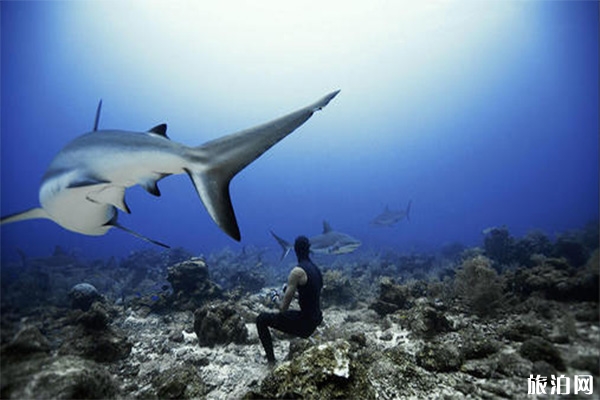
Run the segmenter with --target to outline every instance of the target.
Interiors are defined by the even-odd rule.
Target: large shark
[[[270,122],[216,139],[197,147],[189,147],[170,140],[166,133],[166,124],[159,125],[146,132],[135,132],[116,130],[97,130],[102,102],[98,105],[93,131],[78,137],[66,145],[53,159],[43,177],[39,192],[40,207],[4,217],[0,220],[1,224],[39,218],[49,219],[66,229],[86,235],[103,235],[111,228],[116,227],[147,241],[166,247],[163,243],[150,239],[119,224],[117,210],[131,213],[125,201],[125,189],[138,184],[152,195],[159,196],[158,181],[170,175],[188,173],[201,200],[214,222],[228,235],[239,242],[241,236],[229,194],[229,182],[241,170],[305,122],[317,111],[323,108],[338,94],[339,90],[329,94],[312,104]]]
[[[387,205],[384,211],[373,219],[370,224],[384,227],[390,227],[400,221],[404,219],[410,220],[409,216],[412,200],[408,202],[408,204],[405,210],[391,210]]]
[[[347,234],[333,230],[327,221],[323,221],[323,233],[309,238],[310,244],[310,249],[311,253],[336,255],[349,253],[354,251],[361,245],[360,241]],[[283,252],[281,258],[282,261],[294,246],[271,231],[272,236],[275,238],[282,248]]]

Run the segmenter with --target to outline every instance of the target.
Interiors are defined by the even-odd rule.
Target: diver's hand
[[[276,304],[278,304],[280,300],[281,296],[277,289],[273,289],[269,292],[269,296],[271,303]]]

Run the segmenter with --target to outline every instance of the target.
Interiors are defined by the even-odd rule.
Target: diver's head
[[[300,236],[296,238],[294,246],[295,252],[298,259],[299,260],[307,259],[309,258],[310,246],[310,242],[308,238],[304,236]]]

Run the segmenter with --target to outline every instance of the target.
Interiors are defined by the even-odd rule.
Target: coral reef
[[[177,366],[167,374],[160,374],[155,377],[152,382],[152,386],[156,389],[156,395],[158,399],[192,399],[201,397],[208,391],[197,369],[193,365],[185,364],[186,365]]]
[[[396,311],[399,309],[410,307],[408,287],[396,284],[390,278],[383,278],[380,283],[380,292],[379,297],[370,307],[382,316]]]
[[[60,356],[49,359],[45,358],[36,358],[16,360],[9,368],[3,368],[3,381],[0,390],[0,397],[8,399],[54,398],[59,399],[103,399],[116,398],[119,393],[119,386],[114,376],[105,368],[92,361],[70,356]]]
[[[210,254],[207,260],[212,267],[212,279],[216,282],[225,290],[241,294],[253,293],[258,291],[269,284],[274,282],[273,276],[274,272],[264,260],[264,255],[267,249],[260,249],[249,246],[245,246],[240,253],[236,253],[228,248]],[[280,282],[286,277],[280,276]]]
[[[533,257],[534,266],[529,268],[520,268],[507,278],[515,293],[524,298],[536,293],[546,298],[561,301],[569,301],[573,300],[584,301],[596,301],[600,295],[599,284],[598,251],[596,250],[591,256],[585,267],[573,268],[565,258],[548,258],[543,256]]]
[[[538,337],[533,337],[523,342],[519,350],[520,354],[527,359],[534,362],[539,361],[544,361],[550,364],[559,371],[566,371],[566,366],[559,352],[553,344],[542,338]]]
[[[112,362],[125,358],[130,354],[133,344],[129,341],[125,332],[117,327],[111,326],[111,322],[118,311],[100,302],[95,302],[88,311],[68,314],[61,322],[63,324],[61,333],[63,341],[57,350],[59,354],[68,355],[75,355],[99,362]]]
[[[450,321],[444,316],[445,310],[443,307],[439,307],[436,303],[433,303],[424,298],[420,298],[415,301],[415,306],[405,311],[397,313],[399,318],[399,322],[402,327],[409,330],[418,337],[429,339],[444,333],[450,332],[452,328]]]
[[[21,330],[17,332],[15,336],[8,344],[3,347],[2,352],[5,355],[9,357],[13,355],[22,356],[28,356],[37,353],[49,353],[51,349],[51,345],[47,338],[43,335],[37,327],[33,326],[24,326]]]
[[[585,264],[594,250],[598,247],[599,239],[599,227],[597,221],[587,224],[583,229],[567,232],[559,235],[554,243],[541,231],[531,231],[522,238],[514,238],[505,226],[488,228],[484,232],[484,245],[485,255],[494,262],[494,267],[498,269],[515,264],[519,266],[529,267],[534,265],[535,261],[531,260],[533,255],[566,259],[569,264],[576,268]]]
[[[332,259],[320,260],[326,284],[322,293],[324,321],[309,339],[294,338],[272,329],[276,358],[283,361],[272,369],[267,365],[254,323],[257,313],[274,310],[275,304],[266,300],[273,286],[279,288],[288,271],[264,257],[260,251],[251,249],[238,253],[224,250],[206,258],[194,258],[181,251],[159,253],[155,250],[134,252],[123,261],[86,261],[60,248],[48,258],[27,259],[3,266],[0,349],[0,397],[8,399],[35,398],[129,398],[133,399],[192,398],[359,398],[363,399],[455,398],[525,398],[528,376],[593,376],[595,397],[600,391],[599,271],[599,252],[593,248],[594,233],[587,229],[559,236],[554,243],[539,232],[515,239],[506,230],[493,233],[486,249],[452,246],[434,256],[368,252]],[[74,304],[71,289],[83,281],[96,288],[90,300]]]
[[[352,360],[350,356],[350,344],[342,339],[309,348],[291,361],[286,362],[277,367],[263,380],[259,392],[251,392],[246,395],[245,399],[264,398],[318,398],[322,399],[353,398],[356,393],[360,393],[362,398],[369,399],[375,399],[375,394],[369,385],[366,375],[366,370]]]
[[[89,310],[89,309],[94,302],[101,299],[101,296],[97,289],[92,285],[87,283],[79,283],[72,288],[69,292],[68,296],[71,301],[71,307],[74,309],[79,309],[85,311]]]
[[[194,310],[210,300],[222,297],[222,291],[220,287],[209,279],[209,273],[207,263],[201,258],[193,258],[168,267],[167,279],[173,289],[172,307],[176,309],[185,310]]]
[[[454,284],[455,288],[456,294],[461,297],[469,308],[479,316],[490,316],[500,305],[500,301],[503,295],[502,284],[497,273],[491,266],[491,261],[487,258],[483,256],[476,256],[464,261],[456,273]]]
[[[201,346],[213,346],[219,344],[235,343],[240,344],[247,342],[248,333],[244,321],[242,320],[235,304],[231,302],[214,302],[197,309],[194,313],[194,330]]]
[[[463,361],[463,356],[460,351],[456,346],[438,342],[427,342],[424,345],[416,355],[417,364],[429,371],[436,372],[447,372],[458,371],[462,365]]]
[[[339,270],[328,270],[323,273],[323,287],[321,295],[322,303],[324,307],[333,306],[340,306],[350,308],[355,307],[357,302],[356,293],[352,284],[352,280],[341,271]]]

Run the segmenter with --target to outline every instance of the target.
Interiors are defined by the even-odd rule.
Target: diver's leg
[[[304,338],[308,338],[314,331],[316,327],[314,323],[303,318],[300,312],[296,310],[289,310],[282,313],[262,313],[257,317],[256,322],[258,334],[265,351],[269,363],[274,363],[275,361],[273,346],[271,336],[268,328],[271,327],[285,333]]]
[[[256,320],[256,324],[259,337],[266,354],[267,359],[269,363],[274,363],[275,359],[272,341],[271,336],[269,331],[269,327],[274,319],[276,319],[277,314],[267,313],[262,313],[258,315]]]
[[[312,322],[302,317],[301,311],[293,310],[289,310],[285,312],[277,314],[269,324],[269,326],[285,333],[304,338],[309,337],[316,328]]]

